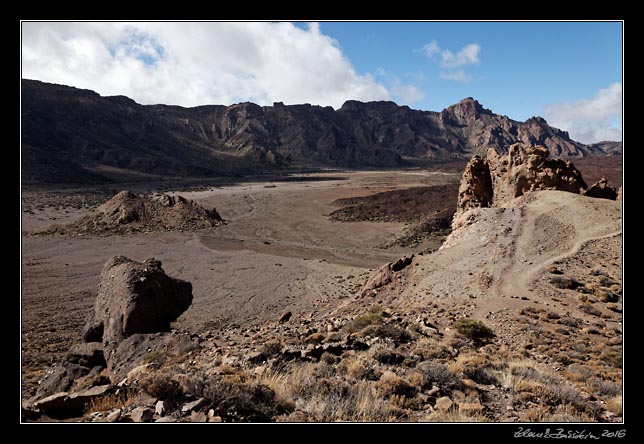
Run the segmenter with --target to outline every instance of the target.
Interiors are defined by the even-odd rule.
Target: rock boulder
[[[152,258],[142,263],[136,262],[122,256],[115,256],[108,260],[101,273],[99,287],[94,309],[94,316],[87,324],[84,330],[85,341],[100,339],[106,344],[115,344],[136,333],[149,333],[169,331],[171,322],[175,321],[192,303],[192,285],[188,282],[168,276],[161,267],[161,262]]]
[[[592,185],[583,195],[590,197],[607,199],[612,200],[617,200],[618,196],[618,191],[613,187],[609,186],[606,178],[601,178],[598,182]]]

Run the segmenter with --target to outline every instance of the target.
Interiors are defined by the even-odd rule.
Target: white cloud
[[[479,44],[468,44],[455,54],[448,50],[443,50],[441,53],[441,57],[440,66],[447,68],[455,68],[468,65],[477,64],[480,62],[478,55],[481,48]]]
[[[435,40],[432,40],[431,42],[423,46],[422,50],[427,57],[432,58],[441,52],[441,49],[438,44]]]
[[[339,107],[345,100],[352,99],[365,101],[390,99],[391,92],[371,75],[357,73],[334,39],[321,33],[317,23],[309,24],[308,29],[302,29],[290,23],[245,22],[185,23],[132,22],[128,23],[22,23],[22,77],[95,90],[103,95],[126,95],[141,103],[163,103],[191,106],[207,104],[228,104],[245,101],[267,104],[277,101],[288,103],[309,103]]]
[[[441,68],[440,75],[442,79],[460,82],[467,82],[471,80],[471,76],[462,69],[455,69],[470,65],[476,65],[480,63],[479,54],[481,50],[481,45],[474,43],[468,44],[455,53],[447,49],[443,49],[439,46],[437,41],[433,40],[422,47],[421,52],[431,59],[437,61]]]
[[[424,91],[417,86],[412,84],[402,84],[398,82],[394,82],[391,88],[392,95],[395,97],[400,98],[400,104],[407,104],[411,105],[422,100],[426,97]]]
[[[471,80],[471,76],[462,69],[458,69],[456,70],[445,70],[440,72],[440,76],[442,79],[455,81],[463,83],[469,82]]]
[[[426,95],[422,88],[413,83],[403,83],[398,75],[395,74],[381,67],[376,70],[376,74],[379,80],[387,86],[394,100],[401,105],[411,105],[426,98]],[[406,73],[404,76],[411,79],[415,82],[420,83],[425,81],[424,74],[415,72],[417,73]]]
[[[592,143],[607,140],[622,141],[622,83],[614,83],[607,88],[598,90],[593,97],[583,99],[570,103],[560,103],[552,104],[546,107],[544,113],[545,119],[553,126],[568,131],[572,139],[585,143]]]

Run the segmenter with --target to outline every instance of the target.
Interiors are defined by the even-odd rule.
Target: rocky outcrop
[[[387,101],[362,103],[351,99],[337,109],[306,104],[262,106],[251,103],[240,103],[229,106],[212,105],[190,108],[162,105],[141,105],[125,97],[102,97],[95,92],[30,80],[22,80],[22,174],[25,181],[50,182],[92,182],[114,178],[130,173],[170,176],[207,176],[241,174],[280,169],[291,165],[361,167],[402,165],[404,158],[445,160],[469,158],[489,145],[501,151],[513,143],[544,145],[555,156],[605,155],[602,145],[591,147],[573,141],[565,131],[550,127],[544,119],[536,117],[520,122],[492,112],[470,97],[439,112],[415,110]]]
[[[459,190],[457,207],[460,210],[479,207],[488,207],[492,204],[493,192],[492,184],[489,167],[487,159],[478,156],[474,156],[467,165],[463,174]]]
[[[374,272],[371,275],[367,281],[358,292],[357,297],[360,298],[371,295],[380,288],[385,286],[393,281],[399,272],[409,266],[413,262],[414,255],[404,256],[396,261],[384,265]]]
[[[590,197],[607,199],[612,200],[618,200],[618,191],[613,187],[609,186],[606,178],[601,178],[598,182],[594,184],[585,191],[584,195]]]
[[[129,191],[122,191],[77,221],[67,225],[54,225],[41,230],[40,234],[118,234],[130,232],[151,231],[184,231],[213,228],[222,224],[223,220],[215,208],[209,210],[197,203],[180,196],[174,196],[163,194],[156,196],[138,195]]]
[[[61,362],[55,364],[42,378],[32,407],[39,412],[63,417],[77,415],[92,399],[104,395],[112,385],[108,384],[100,389],[88,387],[98,382],[119,382],[134,368],[145,364],[156,356],[164,356],[168,354],[183,355],[199,347],[188,335],[170,331],[170,324],[188,308],[192,301],[192,284],[166,275],[159,261],[152,258],[140,263],[121,256],[115,256],[108,260],[101,273],[98,292],[93,312],[84,327],[83,338],[86,342],[74,345]],[[107,376],[102,370],[107,369]]]
[[[580,173],[570,162],[559,159],[549,159],[549,153],[547,149],[541,146],[529,146],[521,144],[515,144],[509,147],[508,153],[502,155],[492,148],[488,149],[487,154],[484,158],[476,156],[469,161],[461,182],[457,207],[457,216],[468,209],[480,207],[501,207],[518,197],[530,191],[541,190],[561,190],[578,194],[587,188]]]
[[[149,333],[169,331],[171,322],[175,321],[192,303],[192,285],[188,282],[167,276],[162,268],[161,262],[152,258],[141,263],[133,261],[123,256],[115,256],[108,260],[101,273],[98,291],[94,309],[94,317],[87,324],[84,330],[84,340],[89,341],[98,338],[106,344],[115,344],[136,333]]]

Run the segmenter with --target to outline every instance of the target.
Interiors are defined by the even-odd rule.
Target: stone
[[[492,186],[492,182],[487,158],[482,158],[479,156],[474,156],[467,164],[462,177],[459,189],[458,202],[458,209],[463,210],[479,207],[489,207],[492,203],[493,191]]]
[[[279,319],[278,323],[281,324],[289,321],[292,316],[292,312],[288,311],[284,313],[283,313]]]
[[[394,262],[389,263],[382,266],[372,273],[365,284],[361,288],[358,292],[357,297],[362,298],[373,294],[375,290],[376,290],[394,281],[400,271],[411,265],[414,256],[413,254],[408,256],[406,255]]]
[[[190,422],[194,423],[207,422],[208,422],[208,419],[205,413],[202,412],[192,411],[190,415]]]
[[[618,196],[618,191],[613,187],[609,186],[606,178],[601,178],[598,182],[589,187],[584,193],[584,195],[589,197],[606,199],[613,200],[617,200]]]
[[[114,256],[107,261],[101,273],[93,317],[86,326],[86,332],[93,332],[88,336],[95,336],[103,329],[102,340],[104,344],[118,344],[124,339],[136,333],[144,333],[165,332],[170,330],[170,323],[190,307],[192,300],[192,285],[188,282],[168,276],[161,267],[161,262],[152,258],[142,263],[133,261],[123,256]]]
[[[248,363],[255,364],[259,364],[263,362],[268,358],[265,353],[263,353],[259,351],[255,351],[250,353],[246,355],[246,359]]]
[[[163,416],[171,410],[173,406],[172,402],[168,400],[159,400],[155,405],[155,413],[159,416]]]
[[[106,416],[105,421],[106,422],[111,423],[118,422],[121,417],[122,413],[122,409],[118,408],[114,410],[113,410]]]
[[[442,397],[437,399],[435,404],[434,407],[436,410],[441,410],[445,411],[450,409],[453,405],[453,401],[448,397]]]
[[[165,416],[160,418],[159,417],[156,421],[155,419],[155,423],[172,423],[176,422],[176,419],[170,416]]]
[[[63,409],[65,400],[68,394],[67,392],[59,392],[38,400],[33,403],[33,408],[37,411],[47,413],[58,410]]]
[[[129,416],[134,422],[139,423],[149,422],[153,419],[154,415],[154,410],[148,407],[140,406],[135,408],[130,412]]]
[[[88,404],[93,400],[107,394],[111,389],[111,385],[100,385],[84,390],[72,393],[64,392],[60,392],[38,400],[33,403],[33,408],[38,411],[44,413],[53,418],[67,418],[81,415]]]
[[[204,398],[198,398],[198,399],[187,403],[183,405],[181,409],[182,413],[186,413],[194,411],[198,411],[209,404],[208,400]]]

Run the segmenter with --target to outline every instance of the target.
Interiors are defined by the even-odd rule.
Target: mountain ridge
[[[161,176],[198,177],[231,176],[288,170],[292,168],[326,168],[399,167],[419,162],[466,160],[492,146],[503,152],[514,142],[547,146],[553,156],[575,157],[616,154],[622,149],[613,143],[586,145],[573,141],[566,132],[549,126],[543,118],[536,117],[520,122],[495,114],[470,97],[439,112],[415,110],[390,101],[364,102],[348,100],[338,109],[307,104],[287,105],[277,101],[271,106],[262,106],[249,102],[230,105],[205,105],[189,108],[165,104],[142,105],[125,96],[102,96],[94,91],[24,79],[22,85],[22,179],[27,182],[48,183],[82,183],[103,182],[129,174],[144,179]]]

